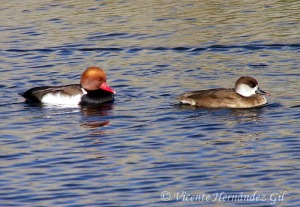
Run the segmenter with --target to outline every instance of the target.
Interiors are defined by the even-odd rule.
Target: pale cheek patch
[[[240,84],[242,85],[239,85],[236,91],[236,92],[245,97],[248,97],[253,95],[257,93],[254,92],[257,90],[258,86],[254,87],[256,88],[252,88],[249,86],[244,84]]]

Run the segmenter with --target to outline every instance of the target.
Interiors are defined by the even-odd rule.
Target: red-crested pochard
[[[80,84],[74,84],[62,86],[49,86],[35,87],[21,94],[26,100],[26,101],[40,103],[59,105],[76,105],[99,104],[105,102],[112,101],[114,98],[115,90],[108,86],[106,82],[106,76],[105,72],[101,69],[97,67],[89,67],[82,73]]]

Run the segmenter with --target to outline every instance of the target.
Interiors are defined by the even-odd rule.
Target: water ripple
[[[25,2],[2,1],[0,35],[2,42],[0,52],[1,76],[0,159],[0,198],[2,206],[197,206],[300,206],[299,161],[299,121],[300,117],[299,87],[299,4],[295,1],[276,1],[269,5],[267,1],[255,1],[245,7],[245,2],[203,1],[170,1],[166,4],[158,1],[84,1],[59,1],[42,2],[29,0]],[[117,90],[114,103],[91,107],[80,107],[68,108],[29,104],[17,94],[35,86],[79,83],[81,72],[90,65],[96,65],[105,69],[108,83]],[[234,88],[235,81],[242,75],[250,75],[257,79],[261,88],[271,93],[268,104],[261,108],[249,109],[203,109],[179,104],[176,97],[186,91],[223,87]],[[206,194],[212,197],[217,193],[232,194],[267,195],[268,201],[187,201],[177,200],[174,194],[184,192],[188,195]],[[284,200],[271,205],[270,194],[286,192]],[[173,196],[169,202],[160,199],[162,191],[168,191]]]

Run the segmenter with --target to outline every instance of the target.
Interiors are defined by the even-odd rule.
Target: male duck
[[[106,82],[106,76],[105,72],[101,69],[97,67],[89,67],[82,73],[80,84],[74,84],[62,86],[49,86],[35,87],[21,94],[26,100],[30,102],[50,104],[59,105],[76,105],[99,104],[105,102],[112,101],[114,98],[115,90],[108,86]]]

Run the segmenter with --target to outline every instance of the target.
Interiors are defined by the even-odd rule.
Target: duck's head
[[[83,73],[81,77],[81,81],[80,83],[82,88],[83,88],[88,91],[93,91],[101,89],[108,92],[115,93],[115,89],[114,91],[106,82],[106,76],[105,72],[101,69],[97,67],[88,67]]]
[[[269,96],[270,94],[264,91],[259,88],[257,80],[251,77],[247,76],[243,76],[238,79],[235,84],[235,92],[240,94],[241,95],[245,97],[248,97],[256,94],[267,95]]]

